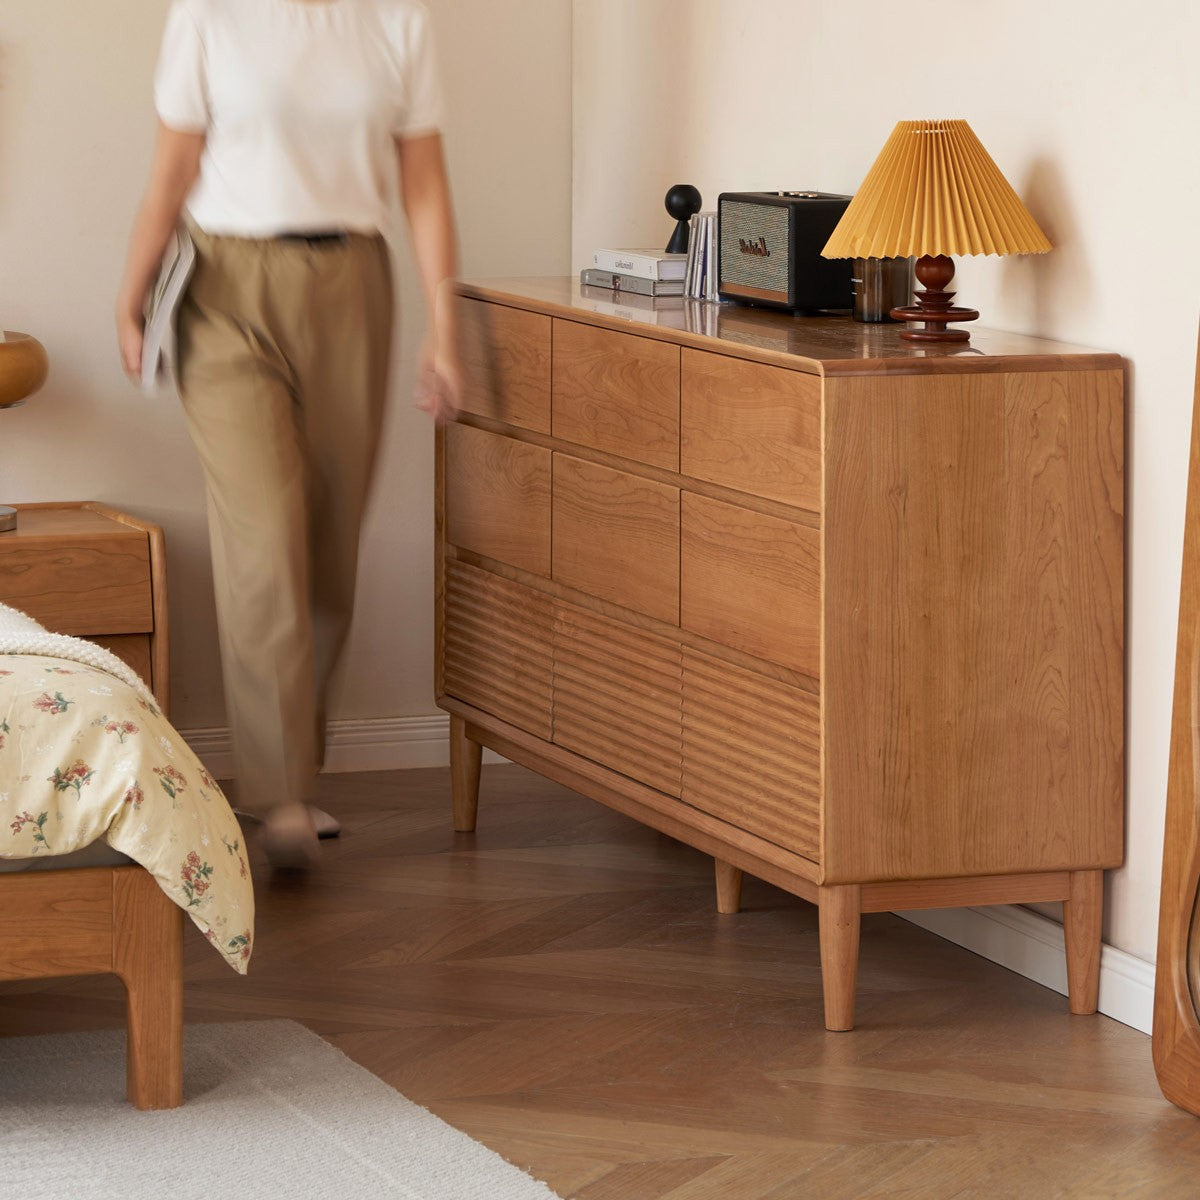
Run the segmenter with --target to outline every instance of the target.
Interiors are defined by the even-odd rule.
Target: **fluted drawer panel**
[[[683,764],[682,799],[688,804],[817,862],[820,842],[820,803],[819,698],[809,693],[683,647]]]
[[[532,589],[452,559],[446,565],[443,676],[445,692],[549,741],[551,736],[552,604],[550,598]]]
[[[679,643],[560,602],[555,607],[554,636],[554,742],[670,795],[679,796],[681,780],[681,664]]]

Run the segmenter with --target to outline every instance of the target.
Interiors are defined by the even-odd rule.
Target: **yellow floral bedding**
[[[137,682],[120,678],[115,664],[112,673],[70,657],[0,652],[0,858],[66,855],[100,839],[145,867],[237,971],[246,972],[253,945],[254,901],[241,830],[221,790]],[[85,643],[88,659],[104,653]]]

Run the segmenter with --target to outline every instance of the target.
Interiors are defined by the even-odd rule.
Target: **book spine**
[[[633,275],[657,282],[662,278],[659,259],[646,255],[626,253],[616,250],[596,250],[593,255],[595,268],[616,273]]]

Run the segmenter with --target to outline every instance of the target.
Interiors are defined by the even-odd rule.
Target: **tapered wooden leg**
[[[472,741],[466,735],[466,722],[462,717],[450,715],[450,762],[454,829],[458,832],[472,832],[476,829],[482,746]]]
[[[714,859],[717,902],[717,911],[721,914],[736,914],[740,909],[743,872],[739,869],[718,859]]]
[[[1097,1010],[1098,1000],[1103,904],[1103,872],[1098,870],[1072,872],[1070,878],[1070,898],[1063,904],[1069,1003],[1070,1013],[1080,1015],[1094,1014]]]
[[[152,876],[140,867],[118,868],[113,873],[113,971],[122,978],[127,992],[127,1098],[138,1109],[169,1109],[182,1104],[183,1044],[183,913],[161,890]]]
[[[819,898],[819,935],[826,1028],[831,1031],[848,1031],[853,1029],[860,930],[861,899],[859,885],[836,885],[821,888]]]

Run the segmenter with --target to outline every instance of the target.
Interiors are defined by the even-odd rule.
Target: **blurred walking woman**
[[[240,806],[264,818],[267,851],[277,865],[303,866],[315,861],[316,829],[305,801],[323,756],[326,687],[347,635],[353,602],[360,527],[386,400],[393,291],[388,254],[381,232],[397,189],[407,214],[431,321],[422,361],[427,406],[439,417],[457,395],[452,308],[438,286],[456,271],[455,235],[440,136],[440,98],[427,12],[416,0],[175,0],[169,15],[155,86],[160,128],[149,184],[135,223],[116,312],[123,365],[133,375],[141,368],[144,301],[184,207],[198,249],[197,267],[179,315],[179,385],[189,429],[205,473],[224,684],[237,764]]]

